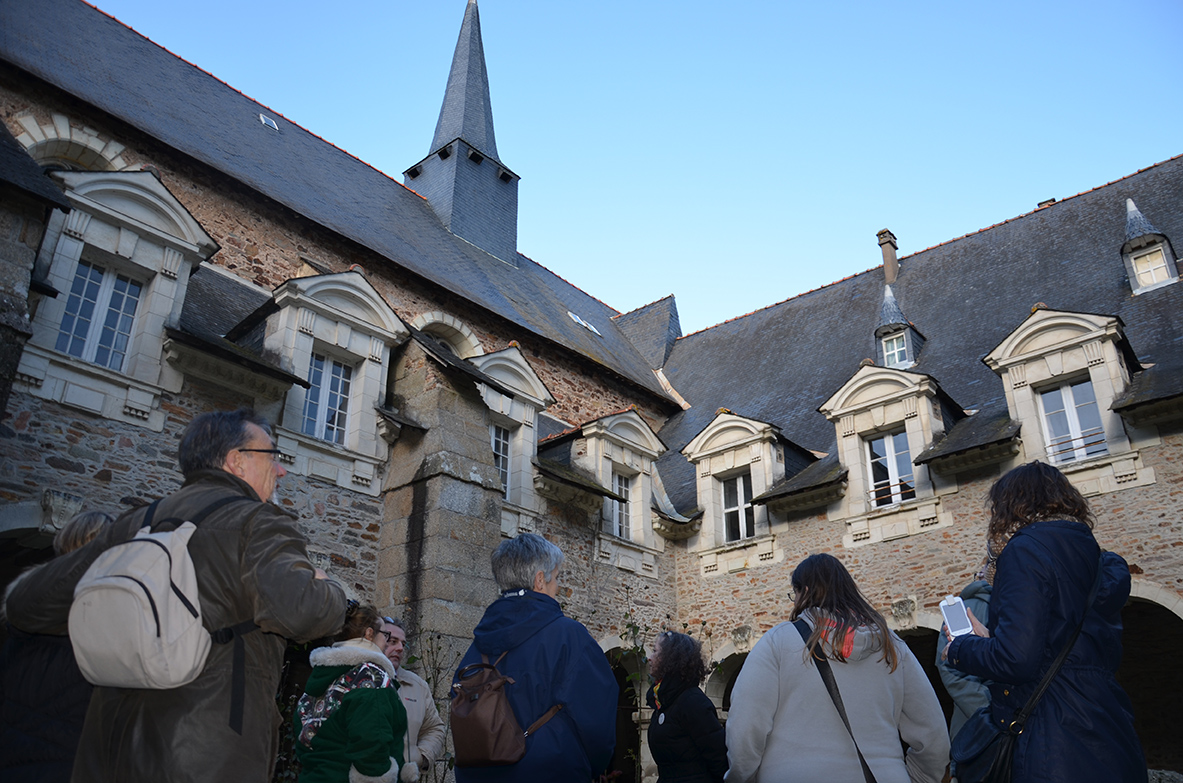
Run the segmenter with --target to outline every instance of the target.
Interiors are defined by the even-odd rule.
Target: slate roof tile
[[[66,211],[70,211],[70,205],[60,189],[45,174],[41,168],[29,155],[4,124],[0,122],[0,182],[7,184],[50,207],[55,207]]]

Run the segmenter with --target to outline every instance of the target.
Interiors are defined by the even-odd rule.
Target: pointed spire
[[[1125,238],[1127,243],[1144,236],[1161,234],[1140,212],[1132,199],[1127,198],[1126,203],[1127,212]]]
[[[880,329],[893,326],[907,326],[909,323],[897,301],[890,285],[885,285],[884,297],[880,312],[880,318],[876,331],[878,335]]]
[[[470,145],[485,155],[496,160],[498,156],[495,140],[488,79],[481,35],[479,12],[476,0],[468,1],[448,80],[444,99],[429,154],[436,151],[456,138],[462,138]]]

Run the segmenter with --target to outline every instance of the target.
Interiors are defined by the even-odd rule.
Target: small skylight
[[[602,336],[598,329],[575,313],[568,311],[569,317],[578,324],[589,330],[598,336]]]
[[[277,123],[271,118],[265,115],[260,113],[258,116],[261,123],[265,126],[273,130],[278,131],[279,129]]]

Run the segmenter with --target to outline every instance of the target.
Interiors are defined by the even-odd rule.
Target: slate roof
[[[914,463],[919,464],[926,464],[940,458],[982,447],[1011,440],[1020,432],[1021,424],[1011,419],[1007,406],[1003,405],[993,405],[989,410],[981,410],[974,414],[963,419],[946,432],[945,436],[914,458]]]
[[[906,325],[909,323],[897,301],[890,285],[885,286],[883,301],[880,310],[878,327],[883,327],[899,325]]]
[[[249,314],[273,300],[264,292],[210,268],[203,263],[189,278],[185,300],[180,318],[180,328],[191,334],[209,339],[224,337]]]
[[[753,499],[753,504],[762,504],[778,498],[800,493],[810,489],[836,483],[844,480],[848,472],[841,464],[836,454],[831,454],[812,463],[794,475],[787,476],[760,495]]]
[[[615,317],[616,324],[633,344],[652,368],[657,369],[663,366],[676,340],[682,336],[679,317],[674,296],[670,295],[660,300]]]
[[[619,313],[523,255],[514,268],[447,232],[424,199],[381,172],[328,143],[155,44],[99,10],[78,0],[0,3],[0,58],[133,126],[323,226],[371,250],[399,266],[519,326],[587,358],[659,398],[669,400],[643,358],[610,319]],[[568,317],[571,311],[600,330],[598,336]],[[276,121],[278,132],[260,123],[260,113]]]
[[[1113,402],[1111,409],[1118,412],[1126,411],[1146,404],[1176,397],[1183,396],[1183,356],[1172,356],[1168,360],[1157,364],[1134,375],[1126,391]]]
[[[902,259],[899,277],[893,287],[913,321],[923,325],[927,340],[913,370],[933,376],[947,393],[965,408],[983,410],[1006,402],[1001,380],[980,360],[1030,315],[1032,305],[1042,301],[1054,309],[1115,315],[1122,319],[1131,346],[1143,362],[1163,362],[1183,355],[1183,283],[1132,296],[1121,254],[1126,228],[1125,198],[1133,198],[1143,213],[1170,239],[1183,238],[1183,159],[1182,155],[1109,184]],[[854,374],[863,358],[876,356],[874,332],[879,317],[884,281],[880,267],[677,340],[664,369],[667,379],[692,407],[673,416],[659,433],[670,449],[658,463],[666,488],[679,510],[697,507],[693,469],[678,452],[709,423],[721,406],[778,425],[788,439],[816,451],[835,453],[835,428],[815,409]],[[868,256],[876,249],[868,236]]]
[[[60,189],[47,177],[42,169],[28,154],[3,123],[0,123],[0,182],[5,183],[48,206],[68,211],[72,208]]]
[[[1127,216],[1125,237],[1127,241],[1132,241],[1141,237],[1149,235],[1157,235],[1161,233],[1145,218],[1134,202],[1131,199],[1127,204]]]

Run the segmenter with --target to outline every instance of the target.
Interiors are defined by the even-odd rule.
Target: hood
[[[392,680],[396,680],[396,671],[391,663],[376,645],[362,638],[358,638],[335,643],[332,647],[316,648],[310,654],[309,659],[313,669],[305,690],[314,697],[322,695],[325,691],[340,675],[343,669],[351,668],[364,663],[369,663],[381,668]]]
[[[847,642],[847,648],[844,652],[847,661],[852,662],[862,660],[876,654],[880,654],[882,650],[882,641],[872,633],[872,629],[866,626],[859,626],[854,630],[853,638]],[[802,616],[811,627],[816,627],[815,622],[819,619],[823,622],[830,622],[825,613],[810,609],[804,612]]]
[[[1104,552],[1102,556],[1101,569],[1102,567],[1101,579],[1096,600],[1096,608],[1105,616],[1119,615],[1129,597],[1131,586],[1131,579],[1129,567],[1125,560],[1114,552]]]
[[[489,606],[474,632],[474,641],[479,651],[485,655],[494,656],[517,647],[563,615],[561,608],[556,600],[542,593],[529,590],[521,590],[504,595]]]
[[[988,603],[991,595],[992,589],[989,583],[984,580],[976,580],[968,585],[961,591],[960,596],[964,602],[973,599],[978,599]]]

